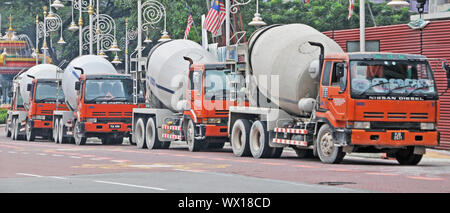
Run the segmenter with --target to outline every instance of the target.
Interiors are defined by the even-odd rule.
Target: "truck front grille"
[[[386,114],[382,112],[364,112],[363,116],[364,116],[365,119],[384,119],[386,118],[390,120],[404,120],[408,119],[417,120],[425,120],[429,118],[428,113],[411,113],[391,112],[387,112]]]

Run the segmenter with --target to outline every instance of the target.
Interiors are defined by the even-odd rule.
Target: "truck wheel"
[[[284,149],[284,147],[275,147],[277,148],[272,148],[273,150],[273,152],[272,152],[270,157],[273,158],[280,158]]]
[[[233,154],[238,157],[250,156],[251,154],[249,144],[249,136],[250,132],[251,124],[249,120],[243,119],[239,119],[234,123],[232,128],[230,141],[232,146]]]
[[[417,165],[421,160],[423,156],[422,154],[414,154],[414,147],[407,147],[407,149],[401,150],[396,153],[395,152],[395,157],[398,162],[402,165]]]
[[[189,119],[188,124],[186,130],[186,139],[188,144],[189,150],[189,151],[194,152],[196,152],[202,150],[204,147],[205,141],[203,140],[195,139],[195,126],[192,120]]]
[[[120,136],[116,137],[114,141],[116,145],[120,145],[123,144],[124,138],[123,136]]]
[[[207,145],[207,149],[222,149],[224,147],[225,143],[226,142],[208,142]]]
[[[27,120],[26,123],[26,140],[30,142],[35,140],[35,138],[36,134],[34,129],[32,128],[31,123],[31,122]]]
[[[145,138],[146,144],[148,149],[160,149],[162,145],[162,144],[158,137],[158,132],[156,126],[155,121],[153,117],[152,117],[148,119],[146,126],[145,134]]]
[[[147,148],[147,146],[145,142],[145,126],[144,122],[142,118],[139,118],[137,122],[136,123],[135,129],[133,133],[133,137],[136,143],[137,147],[138,148],[142,149]]]
[[[297,157],[302,159],[303,158],[312,158],[314,157],[313,152],[313,150],[311,149],[307,149],[293,148],[297,155]]]
[[[12,123],[12,129],[11,127],[12,131],[11,134],[12,140],[17,140],[16,127],[16,118],[13,118]]]
[[[59,119],[55,119],[53,123],[53,127],[52,131],[53,135],[53,140],[57,145],[59,142],[58,138],[59,134]]]
[[[346,153],[342,151],[342,147],[338,147],[334,145],[334,140],[332,135],[332,131],[328,124],[324,124],[320,129],[318,135],[317,149],[320,160],[324,163],[329,164],[335,164],[340,163],[343,159]]]
[[[67,143],[72,139],[74,140],[73,137],[68,138],[66,137],[65,139],[64,134],[64,128],[65,130],[64,124],[62,118],[60,119],[58,119],[59,124],[58,125],[58,143],[62,144]]]
[[[74,129],[73,135],[75,139],[75,144],[78,145],[85,145],[87,140],[87,138],[83,136],[82,137],[82,133],[79,127],[80,125],[79,126],[79,121],[76,121]],[[64,136],[62,139],[64,140]]]
[[[11,137],[12,133],[11,134],[10,128],[11,124],[7,123],[5,127],[5,133],[6,137]]]
[[[21,140],[21,136],[19,135],[20,131],[19,122],[17,118],[16,118],[14,122],[14,136],[13,140]]]
[[[250,138],[249,136],[250,142],[250,150],[254,158],[267,158],[272,156],[273,150],[274,149],[269,146],[269,137],[265,123],[262,122],[258,120],[254,122],[250,130]]]

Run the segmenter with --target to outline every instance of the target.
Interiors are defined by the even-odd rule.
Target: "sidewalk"
[[[425,154],[424,157],[425,158],[437,158],[446,159],[450,159],[450,151],[448,150],[429,149],[427,149]]]

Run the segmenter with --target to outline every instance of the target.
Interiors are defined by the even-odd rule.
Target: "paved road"
[[[234,157],[229,146],[224,149],[192,153],[187,150],[187,146],[182,143],[172,144],[170,149],[162,150],[142,150],[128,144],[112,146],[100,144],[99,140],[90,140],[86,146],[78,146],[71,144],[56,144],[38,139],[37,142],[13,141],[5,137],[0,127],[0,192],[171,192],[450,192],[450,156],[447,152],[430,150],[418,166],[399,166],[395,160],[382,159],[377,155],[370,155],[353,154],[345,158],[343,163],[338,165],[324,165],[317,159],[297,159],[293,150],[285,150],[280,159],[259,159]]]

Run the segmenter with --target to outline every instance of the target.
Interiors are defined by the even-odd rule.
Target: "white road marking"
[[[48,154],[42,153],[36,153],[36,155],[46,156]]]
[[[155,190],[162,191],[168,190],[167,189],[152,187],[144,186],[129,184],[114,182],[107,181],[95,180],[94,182],[107,184],[118,185],[131,187],[140,188]]]
[[[35,177],[42,178],[43,176],[33,174],[21,173],[15,173],[18,175],[26,176]]]
[[[67,180],[67,178],[55,176],[48,176],[48,178],[52,178],[57,179]]]
[[[83,158],[82,157],[76,156],[70,156],[70,158],[79,159]]]
[[[57,157],[62,157],[63,155],[56,154],[52,154],[52,156]]]
[[[14,151],[8,151],[8,153],[13,154],[17,153]]]

